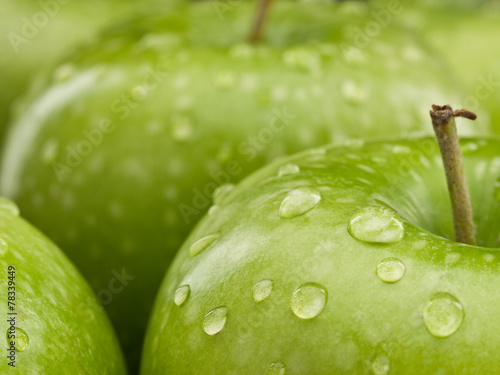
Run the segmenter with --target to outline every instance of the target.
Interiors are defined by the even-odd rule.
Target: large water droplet
[[[400,260],[396,258],[386,258],[379,263],[376,270],[376,274],[380,280],[386,283],[395,283],[399,281],[403,278],[406,269],[404,263]]]
[[[0,237],[0,256],[3,256],[7,254],[9,250],[9,249],[8,245],[4,239]]]
[[[286,366],[281,362],[277,362],[270,365],[268,371],[267,370],[267,375],[285,375],[286,373]]]
[[[9,348],[11,345],[11,341],[15,341],[15,347],[16,351],[21,352],[26,350],[29,346],[29,337],[27,333],[22,329],[16,326],[15,331],[10,331],[10,327],[9,330],[8,328],[6,334],[7,344]],[[8,337],[13,335],[15,335],[15,338],[11,337],[10,338]]]
[[[323,310],[327,302],[328,297],[326,288],[316,283],[306,283],[299,286],[294,292],[291,301],[291,309],[296,316],[302,319],[312,319],[319,315]]]
[[[499,202],[500,202],[500,178],[495,182],[494,189],[494,199]]]
[[[174,303],[178,306],[184,304],[189,297],[190,295],[190,286],[188,285],[181,285],[183,286],[179,286],[175,292],[174,297]]]
[[[216,188],[213,194],[213,200],[214,204],[219,205],[223,204],[222,203],[229,194],[234,190],[235,186],[236,185],[232,184],[226,183],[227,184],[223,184]]]
[[[373,371],[375,375],[385,375],[389,372],[390,368],[390,362],[389,358],[385,355],[381,354],[379,354],[372,363],[371,366]]]
[[[281,177],[286,175],[295,174],[299,172],[300,171],[300,167],[299,166],[295,164],[289,163],[290,164],[286,164],[280,167],[278,171],[278,177]]]
[[[348,228],[348,230],[352,237],[360,241],[376,243],[395,243],[401,241],[404,235],[404,227],[403,223],[397,214],[391,210],[387,208],[376,206],[364,208],[355,213],[351,219]]]
[[[309,211],[315,207],[321,199],[321,195],[316,189],[307,187],[303,187],[290,191],[281,204],[279,213],[282,218],[292,218],[303,214]]]
[[[458,299],[449,293],[441,292],[432,295],[427,302],[423,311],[423,318],[425,325],[430,333],[437,338],[445,338],[456,332],[462,323],[465,313],[462,305]]]
[[[214,233],[204,237],[200,239],[191,245],[190,250],[190,256],[193,257],[200,253],[213,243],[218,237],[218,233]]]
[[[203,328],[205,332],[209,335],[214,335],[220,332],[224,327],[227,321],[228,311],[227,307],[223,306],[220,306],[213,309],[206,314],[204,318],[203,324]]]
[[[273,281],[271,280],[265,279],[267,280],[262,280],[260,281],[254,286],[253,291],[253,298],[255,302],[259,302],[265,299],[269,296],[272,291],[273,287]]]
[[[8,212],[14,215],[15,216],[19,216],[20,211],[18,206],[15,203],[8,199],[1,197],[0,198],[0,210]]]

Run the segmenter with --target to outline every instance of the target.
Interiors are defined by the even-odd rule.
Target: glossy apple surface
[[[498,103],[500,102],[500,67],[498,63],[500,59],[500,49],[492,47],[500,34],[500,8],[497,4],[496,8],[492,6],[476,12],[449,12],[441,18],[448,26],[436,22],[430,27],[425,28],[428,35],[428,39],[433,42],[435,49],[441,51],[458,77],[464,82],[466,95],[462,101],[465,107],[484,110],[490,117],[493,130],[496,134],[500,134],[500,111]]]
[[[90,0],[83,1],[79,0],[72,1],[64,0],[0,0],[0,51],[0,87],[4,88],[0,91],[0,140],[3,140],[3,135],[9,115],[11,103],[28,89],[39,73],[48,69],[57,61],[75,47],[79,43],[90,39],[97,33],[100,28],[129,14],[137,5],[137,1],[131,0],[124,1],[108,0],[104,1]]]
[[[445,58],[447,64],[463,87],[464,91],[458,105],[473,111],[483,110],[483,116],[489,116],[495,133],[500,135],[500,112],[498,104],[500,100],[500,70],[498,62],[500,58],[500,49],[493,47],[500,33],[500,3],[493,1],[488,0],[476,2],[460,1],[449,4],[445,1],[426,3],[414,3],[402,14],[403,22],[424,38],[432,49]],[[385,2],[379,2],[378,6],[383,7]]]
[[[12,373],[27,374],[53,374],[126,375],[125,365],[116,336],[109,321],[91,289],[65,255],[48,239],[19,216],[18,208],[10,201],[0,197],[0,276],[3,299],[1,304],[3,349],[2,374]]]
[[[475,216],[479,243],[487,247],[468,246],[448,240],[452,235],[451,211],[441,159],[435,139],[425,138],[413,141],[360,143],[346,147],[328,147],[304,152],[263,168],[240,183],[232,192],[220,197],[218,207],[198,224],[177,255],[161,287],[147,335],[141,374],[316,374],[494,374],[500,371],[496,355],[500,349],[497,332],[500,327],[499,271],[500,163],[500,141],[472,138],[462,142]]]
[[[105,299],[106,307],[116,327],[130,363],[136,362],[151,305],[167,266],[192,226],[210,206],[213,192],[218,185],[238,180],[265,163],[282,155],[331,141],[342,142],[349,137],[374,137],[428,131],[428,114],[423,109],[430,100],[454,103],[458,93],[441,61],[430,56],[415,36],[396,24],[396,15],[384,14],[395,21],[377,28],[370,9],[364,3],[326,4],[303,4],[281,1],[276,3],[266,30],[266,41],[256,47],[245,43],[254,12],[254,3],[242,3],[222,10],[209,3],[166,6],[152,15],[113,28],[97,42],[61,64],[49,78],[46,86],[26,100],[14,125],[3,158],[1,191],[18,202],[25,215],[62,246],[97,291],[107,288],[112,270],[124,268],[134,278],[124,290]],[[478,123],[471,130],[487,129],[488,123]]]

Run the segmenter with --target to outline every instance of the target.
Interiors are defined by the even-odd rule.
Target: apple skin
[[[25,374],[67,374],[126,375],[125,365],[117,339],[110,323],[102,307],[98,303],[90,287],[70,261],[49,239],[19,216],[17,205],[0,197],[0,252],[1,288],[5,297],[0,306],[0,313],[5,319],[2,324],[3,349],[9,348],[11,339],[7,339],[6,334],[10,325],[7,320],[13,316],[7,313],[15,312],[16,327],[23,331],[16,331],[16,353],[15,368],[7,368],[7,360],[4,355],[2,365],[4,374],[14,372]],[[15,284],[15,311],[10,310],[7,301],[10,266],[15,267],[15,278],[11,279]]]
[[[500,49],[492,48],[500,32],[500,8],[498,3],[486,2],[487,5],[473,11],[456,9],[433,9],[431,13],[428,8],[418,7],[407,13],[408,23],[412,23],[415,30],[427,40],[434,50],[439,52],[446,60],[448,65],[463,84],[465,93],[461,101],[462,105],[472,111],[481,110],[489,115],[491,119],[492,129],[495,134],[500,134],[500,112],[498,104],[500,100],[500,71],[498,63],[500,59]]]
[[[18,97],[25,92],[40,73],[49,69],[66,54],[80,43],[90,40],[100,29],[109,23],[114,22],[131,13],[137,6],[138,1],[131,0],[123,1],[111,0],[101,1],[95,0],[77,1],[55,0],[0,0],[0,36],[0,51],[0,87],[7,88],[0,91],[0,141],[2,140],[9,116],[11,103]]]
[[[379,35],[353,53],[358,34],[373,19],[366,4],[300,4],[281,0],[275,4],[267,29],[267,41],[256,48],[244,43],[254,12],[254,4],[242,2],[219,18],[211,3],[168,5],[149,16],[110,29],[96,44],[80,49],[77,55],[64,61],[48,78],[45,86],[26,98],[12,127],[3,158],[0,190],[18,203],[28,219],[38,226],[63,248],[97,291],[107,287],[111,270],[125,268],[135,279],[106,306],[131,363],[136,363],[152,303],[169,263],[196,221],[208,210],[212,193],[218,185],[239,180],[252,171],[277,157],[330,141],[342,142],[351,137],[375,137],[416,132],[428,133],[426,108],[428,100],[456,102],[458,92],[439,59],[430,57],[414,35],[393,23],[381,29]],[[475,132],[485,131],[490,124],[480,123],[468,128]]]
[[[270,165],[251,175],[220,200],[217,211],[201,220],[178,253],[164,280],[156,301],[143,352],[141,375],[219,374],[315,374],[497,374],[500,370],[496,355],[500,347],[497,333],[500,328],[500,300],[497,286],[500,281],[499,231],[500,201],[494,200],[494,185],[500,175],[500,140],[472,138],[462,141],[480,243],[494,248],[468,246],[443,238],[452,234],[451,212],[444,173],[438,147],[432,137],[413,140],[360,143],[345,147],[330,146],[301,153]],[[317,283],[327,291],[327,301],[319,315],[310,319],[301,319],[290,309],[295,288],[307,283]],[[387,226],[391,231],[368,232],[368,226],[359,226],[352,219],[361,211],[374,208],[398,215],[401,227]],[[407,269],[399,282],[385,283],[377,275],[378,265],[386,258],[398,258]],[[450,327],[440,325],[428,299],[448,293],[458,300],[457,304],[443,304],[443,315],[451,308]],[[206,314],[219,305],[227,308],[226,322],[218,334],[208,335],[205,328],[211,333],[221,328],[220,320],[204,321]],[[263,280],[271,280],[274,286],[268,297],[256,303],[253,298],[256,285]],[[216,232],[218,238],[195,256],[190,256],[190,249],[199,239]],[[287,201],[295,191],[300,189],[320,195],[320,200]],[[191,291],[184,302],[175,291],[187,284]],[[380,232],[390,235],[378,243],[365,241],[381,240]],[[319,305],[312,305],[306,316]],[[300,208],[309,210],[300,215]],[[281,364],[287,369],[279,372]]]

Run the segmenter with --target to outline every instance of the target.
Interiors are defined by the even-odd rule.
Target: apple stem
[[[430,113],[435,133],[442,157],[450,196],[454,222],[455,236],[455,241],[471,245],[476,245],[475,230],[471,201],[464,169],[462,153],[460,149],[459,138],[455,121],[455,117],[462,117],[474,120],[477,116],[472,112],[463,109],[453,111],[450,105],[441,106],[433,105]]]
[[[262,35],[266,17],[270,6],[273,0],[260,0],[260,3],[254,21],[250,35],[249,39],[251,43],[255,44],[260,42],[262,38]]]

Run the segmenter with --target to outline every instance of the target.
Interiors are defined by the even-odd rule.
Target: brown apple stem
[[[270,6],[273,0],[260,0],[260,3],[254,21],[250,35],[249,39],[251,43],[258,43],[261,41],[266,17]]]
[[[441,106],[433,105],[430,113],[435,133],[442,157],[449,190],[454,222],[455,240],[459,242],[472,245],[476,245],[475,230],[471,201],[467,183],[455,120],[456,116],[467,118],[472,120],[476,119],[476,115],[470,111],[464,110],[459,110],[453,111],[450,105]]]

